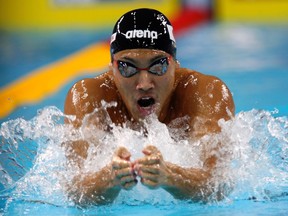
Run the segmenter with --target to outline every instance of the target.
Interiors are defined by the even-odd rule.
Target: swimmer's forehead
[[[166,53],[165,51],[153,49],[131,49],[127,50],[124,50],[119,52],[115,54],[114,53],[114,58],[129,58],[133,59],[140,58],[154,58],[160,56],[167,57],[171,54]]]

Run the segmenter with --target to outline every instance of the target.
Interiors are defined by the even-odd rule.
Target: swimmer
[[[74,121],[66,119],[66,124],[72,124],[76,129],[81,126],[83,118],[94,111],[96,117],[90,119],[92,125],[108,131],[110,127],[106,120],[108,114],[113,123],[120,126],[129,125],[133,129],[140,125],[143,120],[151,115],[156,115],[159,121],[170,127],[172,120],[183,117],[188,117],[189,129],[185,130],[185,135],[191,142],[199,140],[205,135],[216,134],[221,131],[218,121],[223,118],[226,122],[234,116],[234,104],[232,96],[226,85],[217,77],[206,75],[189,69],[181,68],[176,55],[176,43],[173,33],[173,28],[167,17],[157,10],[144,8],[131,11],[123,15],[115,24],[110,43],[111,61],[108,71],[98,77],[85,79],[78,82],[68,91],[64,110],[65,114],[77,116]],[[164,160],[161,151],[152,144],[143,149],[143,157],[131,162],[131,153],[124,147],[119,147],[115,152],[110,163],[95,173],[76,176],[73,181],[73,187],[67,189],[70,195],[78,205],[95,204],[107,204],[113,202],[121,190],[129,190],[139,183],[136,179],[141,179],[141,183],[149,189],[162,188],[178,199],[199,201],[204,200],[213,192],[213,188],[207,186],[217,165],[218,159],[215,153],[203,158],[203,168],[185,168]],[[67,152],[67,156],[70,161],[76,163],[81,168],[82,164],[76,158],[86,159],[87,155],[88,141],[81,140],[69,143],[73,150]],[[103,101],[110,103],[114,102],[116,106],[108,107],[106,113],[101,109]],[[222,143],[212,150],[216,151],[222,146],[230,143]],[[202,142],[201,145],[210,145]]]

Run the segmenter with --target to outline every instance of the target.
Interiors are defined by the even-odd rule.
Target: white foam
[[[200,168],[203,164],[200,154],[203,150],[210,151],[220,158],[218,165],[220,172],[215,174],[215,181],[220,183],[224,181],[234,184],[234,190],[227,199],[246,199],[251,196],[260,199],[271,197],[277,193],[285,192],[288,186],[288,144],[287,140],[288,128],[288,122],[287,117],[273,117],[272,112],[255,110],[238,113],[235,118],[228,122],[218,121],[222,129],[222,133],[211,136],[205,136],[199,141],[192,142],[183,136],[183,131],[188,128],[185,123],[181,129],[170,129],[152,116],[144,122],[148,135],[143,135],[143,130],[132,130],[128,126],[120,127],[111,124],[111,134],[90,125],[84,125],[79,130],[75,130],[69,126],[63,124],[64,113],[54,107],[49,107],[42,110],[32,120],[17,119],[5,122],[1,126],[0,133],[2,141],[1,149],[2,155],[15,159],[14,172],[20,169],[29,169],[24,177],[17,181],[12,170],[0,165],[0,172],[6,173],[6,180],[0,179],[2,185],[7,189],[15,185],[16,189],[13,193],[14,198],[23,196],[28,198],[48,201],[54,203],[70,205],[63,192],[63,182],[71,180],[79,170],[72,166],[66,166],[65,150],[60,143],[85,137],[90,143],[87,160],[85,162],[85,171],[97,171],[109,163],[116,148],[124,145],[132,154],[131,161],[144,156],[142,150],[147,145],[155,145],[162,153],[165,160],[186,167]],[[168,193],[160,189],[156,191],[147,189],[139,184],[130,192],[123,191],[115,202],[135,204],[142,202],[155,203],[176,202]],[[37,143],[37,153],[31,169],[25,165],[21,159],[27,152],[32,141]],[[218,152],[213,151],[213,146],[220,141],[228,143]],[[186,118],[175,120],[174,125],[186,120]],[[114,106],[117,104],[108,104],[103,102],[104,107]],[[100,145],[94,145],[95,138],[100,140]],[[210,146],[203,147],[202,143],[210,143]]]

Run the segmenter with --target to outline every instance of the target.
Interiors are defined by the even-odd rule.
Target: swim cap
[[[157,10],[145,8],[141,8],[128,12],[121,17],[115,24],[111,38],[110,46],[111,58],[116,53],[123,50],[130,49],[144,48],[149,49],[155,49],[164,51],[172,55],[176,60],[176,43],[175,39],[173,35],[173,28],[170,22],[167,17]]]

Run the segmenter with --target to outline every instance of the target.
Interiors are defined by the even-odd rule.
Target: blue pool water
[[[50,96],[40,103],[19,108],[7,117],[1,120],[0,171],[0,214],[9,215],[80,215],[117,215],[121,214],[132,215],[145,215],[149,214],[168,215],[288,215],[288,99],[287,95],[288,89],[288,26],[281,26],[226,24],[207,24],[178,35],[178,58],[182,66],[220,77],[229,87],[234,97],[237,115],[233,121],[222,124],[223,134],[231,140],[231,150],[234,158],[230,175],[236,183],[234,190],[224,201],[205,204],[180,202],[172,198],[162,190],[150,191],[140,186],[128,193],[122,193],[113,205],[86,209],[77,208],[65,198],[61,190],[59,175],[66,173],[62,166],[64,162],[62,150],[58,143],[64,139],[63,134],[67,133],[67,129],[62,127],[63,117],[62,111],[66,93],[73,83],[83,77],[77,77],[71,83],[67,83],[56,95]],[[40,66],[54,61],[92,42],[103,39],[108,36],[107,32],[98,33],[90,32],[81,32],[77,37],[66,37],[65,33],[33,36],[1,34],[1,54],[0,64],[4,79],[1,79],[0,85],[4,86],[15,78],[9,75],[13,71],[17,78]],[[145,144],[145,140],[136,136],[133,131],[122,131],[125,138],[114,133],[114,139],[124,141],[139,141]],[[168,159],[184,164],[186,158],[181,158],[176,155],[170,156],[168,150],[163,149],[163,153]],[[159,148],[162,140],[169,142],[166,134],[161,130],[157,137],[150,137],[150,141],[159,142]],[[128,146],[137,150],[136,146]],[[185,151],[185,146],[179,150]],[[160,125],[158,129],[165,126]]]

